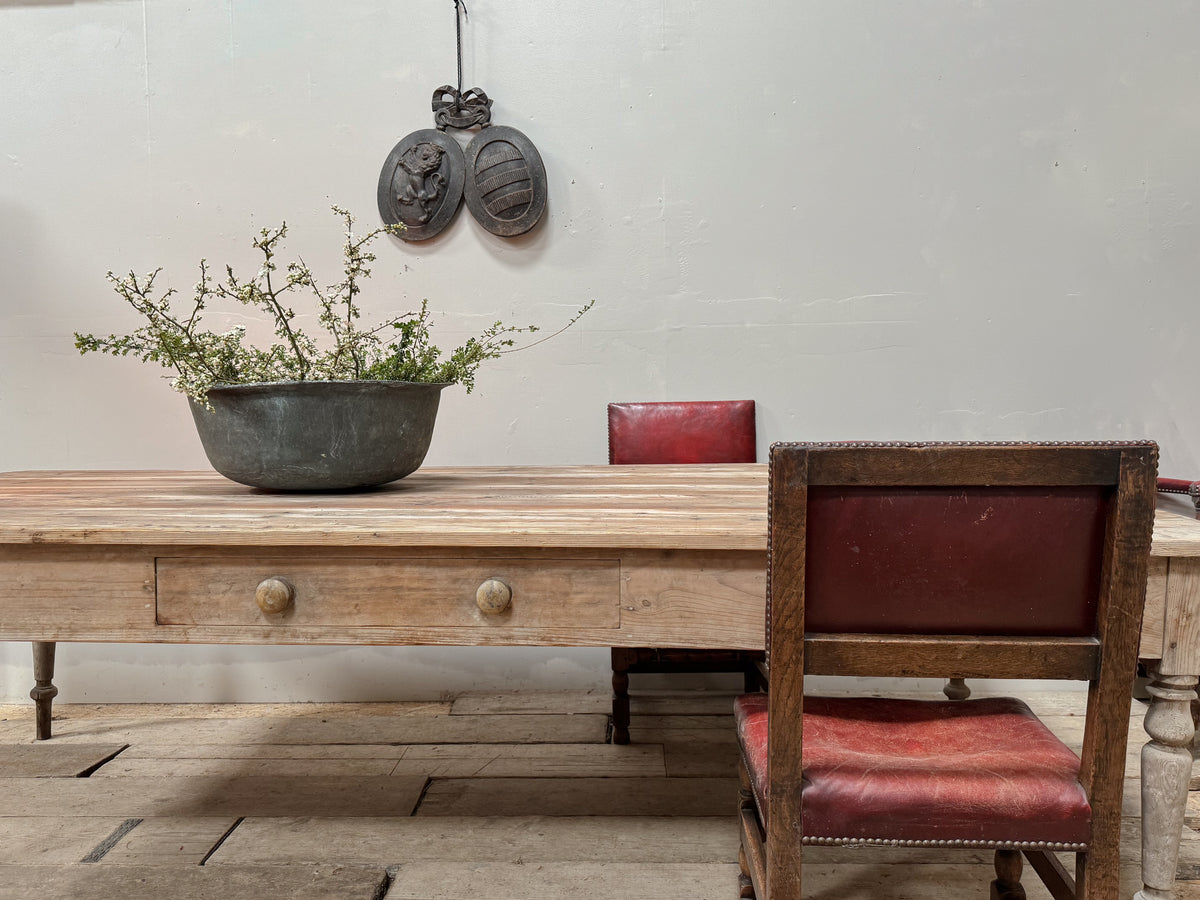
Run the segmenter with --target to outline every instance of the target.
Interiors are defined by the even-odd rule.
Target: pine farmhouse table
[[[374,491],[330,494],[286,494],[255,491],[208,472],[29,472],[0,474],[0,640],[33,642],[38,738],[49,738],[55,645],[61,641],[252,644],[631,646],[763,649],[765,609],[766,465],[429,468]],[[1142,769],[1144,887],[1137,900],[1171,900],[1191,769],[1192,703],[1200,670],[1200,525],[1189,503],[1165,497],[1156,518],[1141,654],[1153,666]]]

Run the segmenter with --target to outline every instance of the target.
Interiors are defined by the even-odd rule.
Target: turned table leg
[[[1175,900],[1174,886],[1180,841],[1183,832],[1187,797],[1192,765],[1191,745],[1195,732],[1190,706],[1196,698],[1197,676],[1160,675],[1156,670],[1147,689],[1152,699],[1143,724],[1151,740],[1141,750],[1142,856],[1142,875],[1143,889],[1135,894],[1134,900]]]
[[[36,740],[45,740],[51,737],[52,702],[59,689],[52,683],[54,671],[56,643],[52,642],[32,642],[35,686],[30,693],[30,698],[35,701],[36,719]]]

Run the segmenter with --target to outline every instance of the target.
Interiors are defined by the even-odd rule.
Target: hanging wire
[[[462,42],[462,19],[469,17],[467,8],[461,0],[454,0],[456,29],[457,61],[457,86],[460,97],[463,89],[463,65]],[[460,8],[462,13],[461,18],[459,12]]]
[[[448,127],[460,128],[485,127],[490,124],[492,102],[482,90],[476,87],[464,93],[463,82],[462,22],[469,17],[464,0],[453,0],[455,9],[457,62],[457,89],[452,85],[439,86],[433,93],[432,104],[435,124],[440,131]]]

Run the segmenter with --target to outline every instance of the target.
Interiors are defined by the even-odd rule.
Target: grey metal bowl
[[[285,491],[311,491],[361,488],[383,484],[402,478],[419,469],[429,448],[442,389],[448,385],[384,381],[299,381],[215,386],[207,394],[212,410],[192,400],[192,413],[205,452],[214,469],[231,480],[255,487]]]

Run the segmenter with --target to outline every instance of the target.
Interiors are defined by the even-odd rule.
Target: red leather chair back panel
[[[676,464],[756,462],[755,404],[753,400],[738,401],[663,402],[649,403],[612,403],[608,407],[609,443],[609,463],[614,464]]]
[[[1086,636],[1096,634],[1100,573],[1107,514],[1107,491],[1101,487],[954,487],[888,488],[812,486],[808,491],[805,616],[806,632]]]

